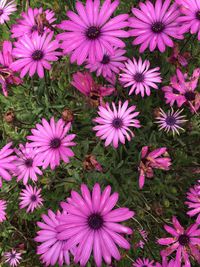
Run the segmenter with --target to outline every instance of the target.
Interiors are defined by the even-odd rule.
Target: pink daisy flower
[[[16,158],[17,157],[13,155],[13,149],[11,148],[12,144],[12,142],[10,142],[1,149],[0,150],[0,187],[2,187],[2,179],[7,180],[5,181],[10,181],[12,179],[11,172],[12,171],[14,170],[15,166],[14,162],[13,162]]]
[[[143,258],[144,259],[138,258],[133,264],[132,266],[135,267],[145,267],[143,266],[148,267],[155,267],[153,259],[151,262],[149,259]]]
[[[26,188],[21,191],[19,199],[21,200],[20,203],[20,209],[27,207],[26,213],[32,212],[36,209],[42,206],[43,204],[43,197],[42,199],[40,192],[41,194],[41,189],[37,189],[37,187],[33,187],[30,185],[26,185]]]
[[[139,8],[132,8],[132,12],[134,16],[129,19],[132,30],[129,31],[131,36],[137,37],[133,40],[133,45],[140,45],[140,53],[144,52],[148,46],[151,52],[158,48],[162,52],[166,51],[166,47],[173,47],[174,45],[172,38],[183,39],[183,35],[179,33],[179,28],[178,19],[180,15],[180,12],[177,4],[173,3],[170,7],[171,0],[165,0],[164,2],[161,0],[157,0],[155,4],[154,4],[149,1],[145,3],[139,2]]]
[[[116,74],[119,74],[120,70],[120,69],[124,67],[124,61],[128,60],[126,59],[128,58],[123,55],[126,53],[126,50],[114,48],[114,54],[104,53],[103,58],[102,60],[97,61],[94,63],[89,63],[85,66],[92,72],[96,72],[96,75],[99,76],[101,75],[112,84],[115,84],[116,80]]]
[[[119,5],[119,0],[114,0],[111,4],[111,0],[105,0],[101,8],[100,6],[100,0],[86,0],[85,6],[79,1],[76,2],[76,9],[78,14],[71,11],[67,11],[67,15],[69,20],[62,21],[58,27],[63,30],[68,31],[57,35],[58,39],[63,41],[61,46],[65,54],[70,54],[72,63],[76,61],[79,66],[84,62],[88,60],[93,63],[97,61],[102,61],[105,51],[114,55],[114,47],[118,48],[118,47],[122,48],[125,47],[125,43],[121,41],[120,37],[129,37],[128,32],[122,29],[128,26],[128,21],[126,21],[129,16],[126,14],[121,14],[117,16],[110,19],[111,16]]]
[[[198,111],[200,107],[200,93],[194,90],[197,88],[197,87],[200,75],[200,68],[198,68],[194,70],[192,77],[188,77],[188,75],[187,74],[183,74],[178,68],[176,71],[176,75],[175,75],[170,79],[171,83],[170,86],[165,86],[161,89],[164,91],[165,95],[166,103],[171,105],[172,107],[176,102],[179,108],[180,107],[185,104],[189,106],[191,111],[193,113]]]
[[[44,117],[42,120],[42,124],[36,124],[36,129],[32,129],[31,131],[33,135],[27,137],[28,140],[33,141],[28,145],[31,147],[37,148],[37,152],[39,153],[38,157],[38,161],[43,161],[43,169],[46,169],[50,165],[51,169],[53,169],[60,164],[60,159],[67,163],[69,162],[69,158],[74,156],[73,151],[69,147],[77,145],[71,141],[75,138],[75,134],[68,134],[68,132],[71,127],[71,122],[65,124],[65,122],[61,119],[56,122],[53,117],[50,120],[50,124]]]
[[[5,200],[1,200],[0,198],[0,223],[4,221],[5,219],[6,221],[6,212],[5,211],[7,207],[7,204]]]
[[[61,225],[56,228],[60,232],[56,237],[61,240],[66,240],[65,249],[69,249],[76,245],[78,245],[75,255],[75,263],[80,262],[80,266],[85,266],[89,259],[92,252],[93,252],[95,262],[98,267],[102,266],[102,257],[106,263],[110,265],[112,257],[119,261],[121,257],[117,245],[125,249],[130,249],[130,245],[127,241],[121,234],[132,234],[132,229],[118,223],[133,217],[134,213],[127,208],[118,208],[114,210],[113,209],[118,200],[118,193],[114,193],[110,195],[111,191],[111,187],[107,186],[101,194],[101,189],[99,184],[96,183],[91,194],[87,186],[82,183],[81,190],[82,196],[75,191],[72,191],[71,196],[66,202],[61,203],[62,208],[66,213],[62,214],[58,219]]]
[[[150,69],[150,62],[146,59],[143,63],[141,58],[139,58],[138,63],[134,57],[132,62],[129,58],[128,60],[125,64],[125,68],[122,68],[122,72],[119,79],[123,84],[125,88],[131,86],[129,93],[130,96],[134,91],[136,95],[140,93],[143,98],[145,94],[149,96],[151,93],[150,89],[152,88],[154,89],[158,89],[158,87],[156,83],[161,83],[162,80],[160,74],[159,69],[161,68],[157,67],[152,69]]]
[[[64,249],[65,242],[64,240],[62,241],[58,240],[57,236],[58,232],[55,228],[61,224],[59,222],[56,217],[59,216],[60,214],[59,210],[56,214],[52,211],[48,209],[48,215],[42,214],[42,218],[44,222],[37,222],[38,227],[42,230],[37,232],[37,236],[34,240],[37,242],[41,243],[37,248],[37,254],[40,255],[40,259],[45,266],[53,265],[54,266],[58,262],[59,266],[63,266],[63,264],[70,265],[70,255],[68,250]]]
[[[14,173],[17,177],[17,182],[21,180],[23,180],[24,185],[26,185],[29,179],[30,179],[35,182],[37,182],[38,178],[37,175],[42,175],[42,171],[38,168],[41,166],[42,166],[42,162],[39,158],[38,155],[37,148],[34,148],[30,147],[28,143],[26,143],[25,146],[21,144],[19,145],[19,149],[15,149],[15,154],[16,152],[17,157],[15,161],[16,169],[14,172]]]
[[[191,187],[188,193],[187,191],[187,201],[185,203],[188,207],[191,210],[187,212],[188,215],[192,217],[196,215],[198,215],[197,220],[200,224],[200,190],[199,185],[195,185],[192,189]]]
[[[13,61],[12,54],[12,43],[9,41],[4,41],[2,47],[2,51],[0,51],[0,83],[2,86],[2,90],[4,95],[7,96],[8,94],[8,86],[14,84],[18,85],[22,83],[22,80],[18,77],[15,74],[11,69],[10,66]]]
[[[15,0],[10,1],[6,0],[1,0],[0,3],[0,24],[4,24],[5,22],[10,20],[9,16],[15,11],[17,10]]]
[[[173,108],[166,113],[160,108],[160,114],[156,119],[155,124],[156,122],[159,126],[159,130],[163,130],[168,133],[171,132],[172,132],[173,135],[178,134],[178,135],[180,134],[180,130],[183,131],[185,130],[180,126],[183,124],[188,121],[185,119],[185,115],[181,115],[181,114],[183,110],[178,110],[174,112]]]
[[[25,35],[17,40],[19,41],[14,43],[15,47],[13,50],[13,57],[19,58],[10,65],[13,71],[21,71],[20,77],[24,77],[28,72],[31,77],[37,72],[40,78],[44,78],[44,69],[50,70],[51,68],[50,61],[57,61],[61,53],[55,50],[59,49],[59,44],[57,40],[52,40],[53,36],[53,32],[49,33],[50,34],[45,33],[41,36],[36,32],[31,36]]]
[[[118,106],[117,108],[114,102],[112,102],[112,110],[107,102],[105,106],[99,106],[98,111],[98,113],[99,117],[96,117],[93,121],[97,123],[98,125],[94,127],[93,128],[94,131],[97,131],[96,136],[103,140],[105,140],[105,146],[112,144],[114,148],[117,148],[119,143],[125,144],[125,140],[128,139],[129,142],[133,136],[134,138],[134,133],[128,128],[131,127],[140,128],[141,126],[139,120],[138,120],[134,118],[138,116],[139,112],[134,112],[136,108],[136,106],[135,105],[128,107],[128,101],[124,101],[123,105],[121,101],[119,101]]]
[[[4,255],[6,264],[7,263],[12,267],[16,266],[20,264],[20,260],[22,259],[21,255],[22,254],[18,252],[14,249],[13,248],[11,252],[5,252]]]
[[[52,23],[56,20],[54,12],[50,10],[46,10],[44,11],[41,6],[38,10],[38,8],[31,9],[33,8],[28,8],[28,11],[21,14],[21,18],[17,20],[17,24],[13,25],[12,24],[11,33],[12,33],[11,37],[14,38],[18,38],[28,34],[29,36],[36,32],[40,35],[44,33],[45,32],[49,32],[50,30],[54,30]]]
[[[198,0],[176,0],[176,3],[180,5],[180,10],[182,14],[182,15],[178,20],[180,24],[180,33],[185,33],[190,31],[191,34],[198,34],[198,40],[200,40],[200,4]]]
[[[139,169],[140,174],[139,179],[139,185],[140,189],[142,189],[144,185],[146,176],[148,178],[152,178],[154,174],[153,171],[154,167],[156,169],[169,170],[169,169],[171,165],[171,161],[170,157],[166,157],[168,156],[166,147],[162,147],[154,150],[150,152],[148,146],[144,146],[142,149],[141,154],[141,161],[138,169]]]
[[[165,245],[169,246],[165,249],[161,251],[161,255],[165,257],[169,256],[170,255],[174,252],[176,251],[176,255],[175,264],[177,264],[177,267],[181,267],[181,262],[185,262],[185,266],[191,267],[189,257],[192,256],[200,263],[200,229],[198,224],[193,224],[185,230],[184,229],[180,224],[176,217],[174,215],[172,219],[173,227],[166,225],[164,227],[167,232],[172,235],[172,237],[162,238],[159,239],[158,242],[161,245]]]

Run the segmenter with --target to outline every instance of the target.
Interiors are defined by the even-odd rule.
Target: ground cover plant
[[[47,0],[0,0],[0,33],[1,37],[0,56],[0,260],[0,266],[25,266],[29,267],[46,266],[179,267],[200,267],[200,100],[199,79],[200,2],[196,0],[131,0],[87,0],[81,1]]]

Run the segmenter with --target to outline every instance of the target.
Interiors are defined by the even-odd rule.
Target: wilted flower
[[[95,170],[101,172],[103,171],[102,167],[98,161],[97,161],[95,156],[93,155],[86,155],[85,160],[84,158],[83,165],[84,169],[88,171],[93,170]]]
[[[17,266],[20,262],[21,258],[22,260],[21,253],[18,252],[14,249],[13,248],[11,252],[5,252],[4,255],[6,264],[7,263],[12,267]]]
[[[15,119],[15,114],[13,110],[8,110],[4,115],[4,121],[8,123],[12,123]]]
[[[74,115],[72,111],[73,110],[71,110],[67,108],[65,108],[62,112],[62,119],[66,122],[72,122],[74,119]]]
[[[186,67],[188,64],[188,58],[189,60],[191,56],[189,52],[185,52],[181,54],[178,43],[176,43],[173,48],[172,51],[172,53],[170,57],[168,58],[168,62],[175,65],[175,66],[179,68],[179,67],[183,66],[181,67]]]

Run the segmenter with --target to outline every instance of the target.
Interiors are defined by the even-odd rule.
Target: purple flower
[[[41,36],[36,32],[31,36],[25,35],[17,40],[19,41],[14,43],[15,47],[13,50],[13,57],[19,58],[11,64],[11,69],[14,71],[20,71],[20,77],[23,78],[28,72],[31,77],[37,72],[40,78],[44,78],[44,69],[50,70],[51,66],[49,62],[58,60],[58,56],[62,54],[56,50],[59,48],[59,44],[57,40],[52,40],[53,36],[53,32],[48,33],[50,34],[45,33]]]
[[[98,267],[102,266],[102,257],[107,264],[111,264],[111,257],[119,261],[121,257],[117,245],[125,249],[130,249],[130,245],[122,235],[123,234],[132,234],[132,229],[118,223],[122,222],[132,217],[135,214],[127,208],[118,208],[114,210],[113,209],[118,200],[118,193],[114,193],[110,195],[111,191],[111,187],[107,186],[101,194],[101,189],[99,184],[96,183],[91,194],[87,186],[82,183],[81,190],[82,196],[75,191],[71,191],[71,197],[67,199],[67,202],[60,203],[65,213],[58,217],[58,219],[61,225],[56,228],[60,232],[56,237],[61,240],[66,240],[65,249],[69,249],[77,245],[78,245],[75,255],[75,263],[80,262],[80,266],[85,266],[89,259],[92,252],[93,252],[95,262]]]
[[[79,1],[77,1],[75,6],[78,14],[71,11],[67,11],[67,15],[69,20],[62,21],[58,27],[63,30],[68,31],[57,35],[58,39],[63,41],[61,46],[65,54],[69,54],[72,56],[70,58],[72,63],[76,61],[79,66],[84,62],[88,60],[92,63],[95,63],[97,61],[102,61],[105,52],[109,53],[114,56],[115,51],[113,47],[120,48],[125,47],[125,43],[120,40],[121,37],[129,37],[128,32],[122,29],[128,26],[127,18],[129,17],[128,14],[121,14],[117,16],[110,19],[111,16],[119,5],[119,0],[114,0],[111,4],[111,0],[105,0],[101,8],[100,5],[100,0],[86,0],[85,6]]]
[[[17,24],[12,25],[11,31],[12,35],[11,34],[12,38],[18,38],[23,36],[26,34],[31,35],[36,32],[41,35],[42,34],[51,30],[54,29],[52,23],[56,20],[54,12],[50,10],[46,10],[44,11],[41,6],[38,10],[38,8],[31,9],[33,8],[28,8],[28,11],[21,14],[21,18],[17,20]]]
[[[1,0],[0,3],[0,24],[4,24],[5,22],[10,20],[9,16],[15,11],[17,10],[15,0],[7,1],[9,0]]]
[[[195,185],[192,189],[191,187],[188,193],[187,191],[187,201],[185,203],[188,207],[191,210],[187,212],[188,215],[192,217],[196,215],[198,215],[197,219],[197,223],[198,221],[200,224],[200,189],[199,185]]]
[[[42,198],[40,193],[41,191],[41,189],[37,189],[37,187],[33,187],[30,185],[26,185],[26,188],[21,191],[19,199],[21,200],[20,203],[20,209],[27,207],[26,213],[33,212],[35,208],[36,209],[42,206],[43,204],[43,198]]]
[[[36,129],[32,129],[31,131],[33,135],[27,137],[28,140],[33,141],[29,145],[30,147],[37,148],[37,152],[39,153],[38,157],[38,161],[43,161],[43,168],[46,169],[50,165],[51,169],[53,169],[60,164],[60,159],[67,163],[69,162],[69,158],[74,156],[73,151],[69,147],[77,145],[71,141],[75,138],[75,134],[68,134],[69,129],[72,127],[70,122],[66,124],[62,119],[58,120],[56,123],[53,117],[50,120],[50,124],[44,117],[42,120],[42,124],[36,124]]]
[[[40,259],[45,266],[54,265],[57,263],[61,266],[64,264],[70,265],[70,258],[69,251],[65,249],[64,250],[65,240],[62,241],[58,240],[57,236],[58,232],[55,228],[61,224],[59,222],[56,217],[59,216],[60,214],[59,210],[56,214],[52,211],[48,209],[48,215],[42,214],[42,218],[44,222],[37,222],[38,227],[42,230],[37,232],[37,236],[34,240],[37,242],[41,243],[37,248],[37,254],[40,255]]]
[[[122,68],[122,72],[123,72],[120,76],[119,80],[124,84],[124,87],[128,87],[131,86],[129,93],[130,96],[135,90],[135,95],[140,94],[143,98],[145,94],[149,96],[151,92],[149,88],[158,89],[158,87],[155,83],[161,83],[162,80],[160,74],[159,69],[161,68],[157,67],[152,69],[148,69],[150,68],[150,62],[146,59],[143,63],[141,58],[139,58],[138,63],[134,57],[132,62],[130,59],[125,63],[125,68]]]
[[[151,262],[149,259],[145,258],[141,259],[143,258],[138,258],[133,264],[132,266],[135,267],[145,267],[143,266],[148,267],[155,267],[153,259]]]
[[[9,264],[9,266],[13,267],[18,265],[19,264],[21,259],[22,259],[21,255],[22,254],[18,252],[14,249],[13,248],[11,252],[6,252],[4,253],[5,261],[5,262]]]
[[[0,198],[0,223],[4,221],[5,219],[6,221],[6,212],[5,211],[7,207],[7,204],[5,200],[1,200]]]
[[[38,168],[41,166],[42,166],[42,161],[39,159],[37,151],[37,148],[34,148],[30,147],[28,143],[26,143],[25,146],[21,144],[19,145],[19,149],[15,149],[15,153],[17,154],[17,157],[15,161],[16,169],[14,172],[14,173],[17,177],[17,182],[23,179],[24,186],[25,185],[26,185],[29,179],[30,179],[35,182],[38,180],[37,174],[38,175],[42,175],[42,171]]]
[[[133,40],[133,45],[140,45],[140,53],[144,52],[149,46],[150,52],[154,51],[157,46],[161,53],[166,50],[166,46],[169,47],[173,47],[174,45],[172,38],[183,39],[183,35],[179,33],[179,28],[178,19],[180,15],[180,12],[177,4],[173,3],[170,7],[171,0],[165,0],[164,2],[161,0],[157,0],[155,4],[154,4],[149,1],[145,3],[139,2],[139,8],[132,8],[132,12],[134,16],[130,18],[130,27],[133,28],[130,32],[130,35],[136,37],[134,41]]]
[[[99,116],[92,120],[98,124],[98,125],[94,127],[93,128],[94,131],[97,131],[96,136],[103,140],[105,140],[105,146],[112,144],[114,148],[117,148],[119,143],[125,144],[125,140],[128,139],[129,142],[133,136],[134,138],[134,133],[128,128],[131,127],[140,128],[141,126],[139,120],[138,120],[134,118],[138,116],[139,112],[134,112],[136,108],[136,106],[135,105],[128,107],[128,101],[124,101],[123,105],[121,101],[119,101],[118,106],[117,108],[114,102],[112,102],[112,110],[110,107],[109,103],[106,103],[105,107],[103,106],[99,106],[98,114]]]

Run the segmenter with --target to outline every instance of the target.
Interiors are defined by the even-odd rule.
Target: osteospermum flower
[[[46,169],[50,165],[51,169],[53,169],[60,164],[60,159],[67,163],[69,162],[69,158],[74,156],[73,151],[69,147],[77,145],[71,141],[75,138],[75,134],[68,134],[69,129],[72,127],[70,122],[66,124],[62,119],[58,120],[56,123],[53,117],[50,120],[50,124],[44,117],[42,120],[42,124],[36,124],[36,129],[32,129],[31,131],[33,135],[27,137],[28,140],[33,141],[28,145],[31,147],[37,148],[37,152],[39,153],[38,157],[38,161],[43,161],[43,168]]]
[[[17,71],[21,71],[20,76],[23,77],[29,72],[29,74],[31,77],[37,72],[40,78],[44,78],[44,69],[50,70],[51,66],[49,62],[58,60],[58,56],[62,54],[57,51],[59,44],[57,40],[52,40],[53,36],[53,32],[49,33],[50,34],[45,33],[41,36],[36,32],[31,36],[25,35],[17,40],[19,41],[14,43],[15,47],[13,50],[13,56],[18,59],[11,64],[12,70]]]
[[[134,118],[138,116],[139,112],[134,112],[136,108],[136,106],[135,105],[128,107],[128,101],[124,101],[123,105],[121,101],[119,101],[118,106],[117,108],[114,102],[112,102],[112,110],[107,102],[105,106],[99,106],[98,111],[98,113],[99,117],[96,117],[93,121],[97,123],[98,125],[94,127],[93,128],[94,131],[97,131],[96,136],[103,140],[105,140],[105,146],[112,144],[114,148],[117,148],[119,143],[125,144],[125,140],[128,139],[129,142],[133,136],[134,138],[134,133],[128,128],[132,127],[139,128],[141,127],[139,120],[138,120]]]
[[[54,29],[52,23],[56,20],[54,12],[50,10],[46,10],[44,11],[41,6],[38,10],[38,8],[31,9],[33,8],[28,8],[28,11],[21,14],[21,18],[17,20],[17,24],[13,25],[12,26],[11,31],[12,35],[12,38],[17,38],[21,37],[26,34],[31,35],[36,32],[41,35],[42,34],[49,31]]]
[[[26,185],[26,188],[21,191],[19,199],[21,200],[20,203],[20,209],[27,207],[26,213],[31,212],[32,212],[36,209],[42,206],[43,204],[43,197],[42,199],[40,192],[41,194],[41,189],[37,189],[37,187],[33,187],[30,185]]]
[[[38,180],[37,174],[38,175],[42,175],[42,171],[38,168],[41,166],[42,166],[42,162],[39,158],[38,155],[37,148],[34,148],[30,147],[28,143],[26,143],[25,146],[21,144],[19,145],[19,149],[15,149],[15,153],[17,154],[17,157],[15,161],[16,169],[14,172],[14,173],[17,177],[17,181],[23,180],[24,185],[26,185],[29,179],[30,179],[35,182]]]
[[[6,211],[7,204],[5,200],[0,200],[0,223],[4,221],[5,219],[6,221],[6,214],[5,209]]]
[[[144,258],[143,259],[139,258],[133,263],[133,265],[131,266],[136,267],[145,267],[143,266],[148,267],[155,267],[153,259],[152,261],[148,259]]]
[[[156,83],[160,83],[162,81],[159,70],[161,68],[157,67],[152,69],[150,69],[150,64],[149,60],[145,60],[143,63],[141,58],[139,58],[138,63],[134,57],[132,62],[130,59],[125,63],[125,68],[122,68],[122,72],[119,79],[124,85],[124,87],[128,87],[131,86],[129,93],[130,96],[134,91],[136,95],[140,93],[143,98],[145,94],[149,96],[151,92],[151,88],[155,89],[159,89]]]
[[[104,53],[103,58],[103,59],[92,64],[93,63],[89,63],[85,66],[92,72],[96,72],[96,75],[99,76],[101,75],[106,79],[113,84],[115,84],[116,80],[116,74],[119,74],[120,70],[120,68],[123,68],[124,66],[124,61],[128,59],[124,55],[126,52],[126,50],[114,48],[114,54]]]
[[[13,248],[11,252],[5,252],[4,255],[6,264],[7,263],[12,267],[17,266],[20,262],[21,258],[22,260],[21,254],[22,253],[18,252],[14,249]]]
[[[163,130],[168,133],[172,131],[173,135],[178,134],[180,134],[180,130],[184,131],[184,129],[180,126],[183,124],[188,120],[185,119],[185,115],[181,115],[181,114],[183,110],[177,110],[175,113],[174,110],[171,108],[166,114],[160,107],[160,113],[158,117],[156,117],[156,121],[155,123],[159,124],[159,130]]]
[[[128,19],[128,14],[121,14],[111,19],[110,18],[113,13],[119,5],[119,0],[114,0],[111,4],[111,0],[105,0],[101,8],[100,7],[100,0],[87,0],[85,6],[79,1],[77,1],[75,6],[78,14],[71,11],[67,11],[67,15],[69,20],[62,21],[58,27],[63,30],[68,31],[57,35],[58,39],[63,41],[62,46],[64,53],[72,55],[70,58],[72,63],[76,61],[78,65],[81,65],[84,61],[88,60],[93,63],[97,61],[102,61],[105,51],[114,55],[114,47],[118,47],[122,48],[125,47],[125,43],[118,38],[125,37],[130,37],[127,31],[123,30],[123,28],[128,26],[127,17]]]
[[[164,227],[167,232],[172,235],[172,237],[162,238],[159,239],[158,242],[161,245],[165,245],[169,246],[165,249],[161,251],[161,255],[165,257],[169,256],[170,255],[174,252],[176,252],[175,264],[177,264],[177,266],[181,266],[182,261],[186,264],[184,265],[189,267],[191,266],[189,258],[190,256],[194,257],[200,264],[200,229],[198,224],[193,224],[185,230],[180,224],[176,217],[174,215],[172,219],[173,227],[166,225]]]
[[[198,111],[200,107],[200,93],[196,91],[200,75],[200,68],[198,68],[194,70],[192,77],[188,77],[188,75],[187,74],[183,74],[178,68],[176,72],[176,74],[169,80],[171,81],[170,86],[165,86],[161,89],[164,91],[165,95],[166,103],[171,105],[170,106],[174,105],[174,103],[177,103],[178,107],[180,107],[185,104],[189,106],[191,111],[193,113]]]
[[[5,22],[10,20],[9,16],[15,11],[17,10],[15,0],[10,1],[6,0],[1,0],[0,3],[0,24],[4,24]]]
[[[188,215],[192,217],[193,216],[198,215],[197,220],[199,223],[200,221],[200,190],[199,185],[195,185],[192,189],[191,187],[188,193],[187,191],[187,201],[185,203],[188,207],[190,209],[187,213]]]
[[[16,156],[13,155],[13,149],[11,148],[12,144],[12,142],[10,142],[1,149],[0,150],[0,187],[2,187],[2,179],[7,180],[5,181],[10,181],[12,179],[11,172],[12,171],[15,169],[15,164],[12,162],[15,160]]]
[[[144,146],[142,149],[141,154],[141,161],[138,169],[139,169],[140,174],[139,179],[139,185],[140,189],[142,189],[144,185],[146,176],[148,178],[152,178],[154,174],[153,171],[154,167],[156,169],[169,170],[171,164],[171,160],[167,153],[167,149],[166,147],[162,147],[154,150],[153,151],[149,151],[149,147],[148,146]]]
[[[182,14],[182,16],[180,16],[178,20],[180,24],[180,31],[181,33],[185,33],[190,31],[191,34],[198,34],[198,40],[200,40],[200,8],[199,1],[197,0],[176,0],[176,3],[180,5],[180,10]]]
[[[43,213],[42,218],[44,222],[37,222],[38,227],[42,230],[37,232],[37,236],[34,240],[37,242],[41,243],[37,248],[37,254],[40,255],[40,259],[45,266],[54,265],[57,263],[61,266],[64,264],[70,265],[70,255],[68,250],[64,249],[65,241],[62,241],[58,240],[57,236],[58,232],[55,228],[60,225],[58,219],[57,221],[57,216],[59,216],[60,214],[59,210],[56,214],[52,211],[48,209],[48,215],[44,214]]]
[[[120,260],[120,254],[117,245],[125,249],[130,249],[130,245],[122,235],[123,234],[132,234],[132,229],[118,223],[133,217],[134,213],[127,208],[118,208],[114,210],[113,209],[117,202],[118,198],[118,193],[114,193],[110,195],[111,191],[111,187],[107,186],[101,194],[100,184],[95,184],[95,185],[91,194],[87,186],[83,184],[81,186],[81,191],[82,195],[79,195],[76,191],[72,191],[71,196],[66,202],[60,203],[65,213],[58,217],[60,224],[56,229],[60,232],[56,237],[61,240],[66,240],[65,249],[69,249],[77,245],[77,249],[75,253],[75,263],[80,262],[80,266],[85,266],[89,259],[92,252],[93,252],[95,262],[98,267],[102,266],[102,257],[106,263],[110,265],[112,256],[115,260]]]
[[[173,47],[174,43],[173,44],[172,38],[183,39],[183,35],[179,33],[179,28],[178,19],[180,15],[180,12],[177,4],[173,3],[170,7],[171,0],[165,0],[164,2],[161,0],[157,0],[155,4],[149,1],[145,3],[139,2],[139,8],[132,8],[132,12],[134,16],[130,18],[130,27],[134,29],[129,31],[131,36],[136,37],[132,44],[136,45],[140,45],[140,51],[141,53],[145,51],[148,46],[151,51],[155,51],[156,47],[162,52],[166,51],[166,47]]]

